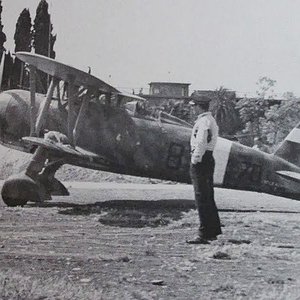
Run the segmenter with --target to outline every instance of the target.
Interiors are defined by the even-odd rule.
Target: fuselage
[[[149,177],[186,183],[190,183],[189,169],[190,165],[190,142],[191,128],[173,124],[165,123],[160,120],[151,120],[141,117],[130,116],[125,109],[118,107],[111,107],[93,100],[89,105],[86,113],[78,126],[76,145],[91,152],[104,156],[115,162],[115,167],[109,171],[139,176]],[[300,172],[300,168],[272,154],[268,154],[219,137],[214,153],[216,164],[214,176],[215,185],[220,187],[269,193],[296,199],[300,199],[300,187],[294,182],[281,177],[275,173],[282,170]],[[21,138],[30,134],[29,116],[30,98],[29,92],[21,90],[3,92],[0,97],[0,133],[1,141],[10,145],[15,144],[22,145]],[[58,109],[57,102],[53,100],[43,129],[59,131],[67,135],[67,111],[63,109]],[[89,168],[102,169],[100,165],[91,161],[79,160],[66,160],[67,163]],[[38,107],[44,96],[39,95],[35,98]],[[77,112],[81,104],[77,103]]]
[[[297,183],[279,176],[276,172],[283,170],[295,172],[300,172],[300,168],[283,159],[272,154],[265,153],[226,139],[219,137],[213,154],[216,162],[214,176],[214,182],[215,186],[226,188],[253,191],[262,192],[296,199],[300,199],[300,188]],[[153,165],[151,177],[163,178],[180,182],[190,183],[189,169],[190,165],[190,142],[191,129],[169,124],[163,124],[155,129],[157,133],[153,136],[151,143],[157,137],[161,136],[158,140],[157,146],[152,146],[150,152],[151,162],[155,161],[155,156],[158,160]],[[140,126],[145,121],[136,121],[139,128],[146,130],[147,125]],[[144,143],[145,145],[150,141],[147,139]]]

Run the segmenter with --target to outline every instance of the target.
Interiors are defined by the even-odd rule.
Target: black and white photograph
[[[0,0],[0,300],[124,300],[219,299],[300,300],[300,0],[64,0]]]

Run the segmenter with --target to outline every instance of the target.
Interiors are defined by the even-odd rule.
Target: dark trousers
[[[213,179],[214,170],[215,166],[215,162],[211,151],[206,151],[202,158],[202,162],[195,164],[191,164],[190,170],[190,174],[192,182],[194,189],[196,206],[198,211],[200,223],[199,232],[199,236],[203,238],[208,238],[215,237],[222,233],[221,230],[220,221],[217,209],[214,198]]]

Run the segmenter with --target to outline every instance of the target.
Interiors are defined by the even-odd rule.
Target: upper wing
[[[137,95],[130,94],[124,93],[94,76],[71,66],[65,64],[53,59],[42,55],[26,52],[16,52],[16,57],[22,61],[29,64],[46,73],[63,81],[68,82],[73,81],[74,85],[81,86],[88,88],[92,87],[106,93],[110,93],[122,96],[126,98],[138,100],[142,101],[146,101],[146,99]]]
[[[51,58],[44,56],[27,52],[17,52],[16,57],[22,61],[29,64],[46,73],[52,76],[60,79],[67,82],[74,81],[74,85],[88,87],[93,87],[99,89],[104,92],[111,93],[121,93],[117,89],[108,84],[92,75],[68,65],[57,61]]]

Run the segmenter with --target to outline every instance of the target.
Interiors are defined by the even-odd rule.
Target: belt
[[[213,151],[211,150],[206,150],[205,153],[209,154],[213,154]],[[192,149],[191,152],[192,155],[193,153],[195,150],[196,149]]]
[[[213,151],[209,150],[206,150],[205,154],[204,152],[204,155],[213,156]]]

